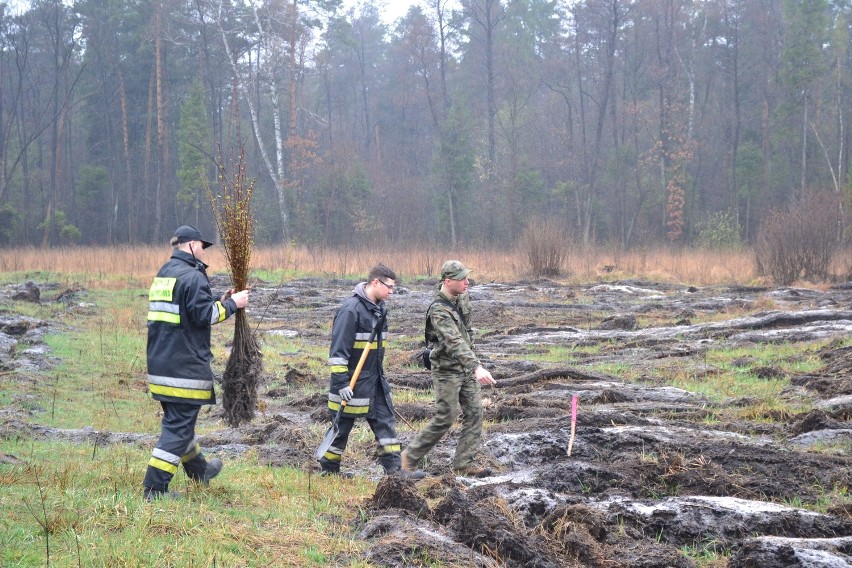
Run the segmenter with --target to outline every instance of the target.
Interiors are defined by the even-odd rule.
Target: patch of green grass
[[[831,488],[825,487],[818,483],[814,487],[818,496],[815,502],[811,503],[803,503],[801,507],[823,514],[828,513],[830,509],[837,507],[849,506],[852,502],[852,495],[850,495],[848,486],[837,483]],[[849,455],[848,451],[841,455]]]
[[[589,370],[611,375],[628,382],[638,380],[643,372],[641,368],[628,362],[603,362],[588,365],[587,367]]]
[[[711,400],[718,402],[730,398],[753,397],[765,402],[777,401],[778,396],[784,387],[789,385],[789,379],[758,379],[754,375],[734,372],[727,372],[708,376],[685,373],[677,373],[670,376],[668,382],[672,386],[705,396]]]
[[[298,338],[293,338],[260,331],[258,335],[264,356],[264,369],[281,369],[294,368],[303,373],[310,374],[326,380],[328,375],[327,359],[328,355],[328,347],[320,345],[312,345]],[[226,342],[233,333],[233,328],[223,327],[213,339],[213,349],[218,363],[223,365],[227,359]]]
[[[847,441],[829,442],[820,441],[809,447],[809,451],[825,454],[836,455],[852,455],[852,442]]]
[[[435,398],[433,389],[431,387],[427,389],[402,389],[398,388],[393,390],[393,400],[395,404],[427,404],[433,402]],[[488,396],[486,391],[484,391],[482,397]]]
[[[138,408],[145,398],[146,376],[144,321],[125,325],[121,318],[136,317],[124,309],[103,307],[101,313],[92,320],[93,326],[75,328],[68,332],[47,334],[45,341],[60,363],[50,371],[48,380],[35,389],[45,406],[44,411],[36,420],[53,426],[69,428],[88,424],[96,429],[123,431],[151,430],[151,421],[139,416]]]
[[[66,309],[63,304],[53,303],[36,303],[20,301],[16,301],[1,308],[0,313],[8,313],[31,318],[53,321],[64,316]]]
[[[581,360],[582,355],[595,354],[601,351],[600,346],[575,346],[553,345],[524,345],[526,352],[524,358],[525,360],[549,363],[556,363],[570,365],[576,364]]]
[[[791,408],[789,404],[778,399],[783,389],[790,385],[789,375],[811,372],[823,366],[817,354],[817,349],[822,343],[801,345],[803,344],[784,343],[780,344],[765,344],[749,347],[739,347],[731,349],[709,349],[702,360],[705,367],[714,369],[713,372],[691,372],[680,370],[670,373],[667,378],[670,385],[704,395],[715,401],[722,401],[726,399],[749,397],[759,400],[762,405],[769,409]],[[769,367],[779,370],[781,376],[773,378],[761,378],[756,372],[756,368]],[[745,365],[734,363],[739,360],[749,362]]]
[[[119,274],[111,273],[106,271],[86,272],[82,270],[71,272],[39,271],[0,272],[0,284],[22,284],[30,280],[40,286],[44,283],[49,283],[57,287],[41,288],[41,294],[42,300],[50,298],[67,289],[114,289],[129,287],[134,288],[148,285],[153,274],[135,274],[131,273]]]
[[[253,281],[257,279],[267,283],[277,286],[284,282],[288,282],[292,280],[305,277],[308,273],[291,269],[259,269],[250,271],[249,282]]]
[[[178,557],[182,566],[214,566],[327,565],[335,559],[360,556],[364,543],[351,538],[347,523],[356,515],[361,502],[375,491],[374,483],[362,479],[321,478],[295,469],[259,466],[253,453],[227,461],[222,475],[207,488],[195,485],[179,472],[169,489],[181,491],[185,498],[145,503],[141,497],[141,482],[149,455],[146,449],[124,446],[105,447],[93,457],[89,448],[63,443],[26,440],[0,442],[0,451],[16,456],[25,465],[0,465],[0,510],[0,565],[10,566],[59,566],[172,566]]]
[[[682,546],[680,550],[682,554],[693,561],[700,568],[723,568],[727,566],[730,558],[730,551],[722,543],[715,540],[710,540],[694,546]]]
[[[13,373],[26,380],[3,381],[2,403],[30,411],[30,421],[65,428],[80,428],[85,426],[112,431],[152,430],[156,421],[152,413],[138,411],[144,406],[146,385],[145,366],[145,320],[146,292],[138,288],[124,288],[120,290],[89,290],[82,301],[68,306],[56,302],[37,304],[15,302],[8,306],[14,313],[45,321],[48,325],[44,340],[50,350],[49,359],[56,364],[42,376],[21,372]]]
[[[21,284],[28,281],[39,282],[58,282],[69,277],[65,274],[61,274],[45,271],[24,271],[20,272],[0,272],[0,283],[5,284]]]
[[[747,359],[752,361],[747,367],[778,367],[782,370],[793,373],[810,372],[821,366],[817,350],[828,342],[827,340],[810,343],[775,343],[720,349],[711,349],[706,352],[705,360],[708,364],[728,368],[734,367],[732,363],[738,359]]]

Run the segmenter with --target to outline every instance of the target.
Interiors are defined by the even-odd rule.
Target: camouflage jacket
[[[426,343],[433,346],[430,356],[432,371],[455,372],[470,374],[481,364],[473,349],[473,331],[471,327],[471,302],[467,292],[453,299],[438,289],[427,312],[425,331]]]

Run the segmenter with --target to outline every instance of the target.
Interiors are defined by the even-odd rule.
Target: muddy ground
[[[499,384],[484,391],[487,423],[480,461],[494,468],[493,476],[477,480],[452,476],[450,468],[456,429],[429,455],[426,480],[415,482],[381,475],[368,449],[347,452],[344,468],[363,476],[380,478],[375,494],[364,505],[365,515],[341,521],[356,535],[370,544],[365,557],[376,566],[480,566],[689,567],[697,563],[684,553],[727,556],[727,567],[839,567],[852,565],[852,508],[848,494],[852,465],[852,347],[844,344],[852,329],[852,284],[823,291],[732,286],[698,288],[645,282],[568,286],[545,280],[522,283],[472,285],[477,350]],[[325,385],[327,377],[305,374],[294,352],[292,368],[271,370],[262,391],[263,411],[247,426],[213,432],[200,440],[210,454],[235,455],[254,447],[264,465],[314,468],[313,454],[327,420],[323,394],[304,396],[304,384]],[[715,400],[666,385],[674,374],[711,378],[722,371],[706,361],[708,349],[745,347],[826,339],[818,354],[822,367],[809,374],[790,373],[793,361],[761,362],[745,355],[734,363],[763,380],[790,379],[781,396],[783,405],[761,407],[746,399]],[[350,293],[355,281],[305,279],[277,286],[256,284],[249,314],[260,323],[260,336],[285,335],[327,348],[329,323],[339,302]],[[435,282],[401,283],[389,303],[392,342],[385,369],[398,397],[405,390],[427,391],[429,373],[415,365],[420,353],[423,319]],[[50,361],[39,338],[48,324],[25,318],[8,318],[0,311],[0,373],[23,368],[32,377]],[[153,435],[48,429],[34,425],[13,406],[0,411],[1,435],[27,435],[113,443],[153,443]],[[410,423],[430,417],[433,405],[397,404],[398,429],[403,445],[415,435]],[[81,291],[45,288],[37,301],[64,301],[72,309],[85,309]],[[564,348],[572,362],[534,363],[535,354],[555,346]],[[605,362],[628,370],[641,379],[631,383],[593,368]],[[575,439],[569,456],[570,400],[575,395],[580,399]],[[28,291],[22,286],[0,291],[4,300]],[[738,408],[756,408],[748,413],[732,412]],[[203,420],[217,420],[217,410]]]

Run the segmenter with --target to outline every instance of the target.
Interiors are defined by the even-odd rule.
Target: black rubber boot
[[[217,476],[221,471],[223,467],[223,463],[221,459],[217,458],[214,458],[208,461],[204,472],[198,481],[203,485],[209,485],[210,480]]]

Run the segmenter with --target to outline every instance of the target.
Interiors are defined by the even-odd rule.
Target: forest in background
[[[217,163],[230,165],[245,147],[249,175],[254,178],[258,244],[294,243],[334,247],[444,243],[450,246],[515,246],[530,228],[553,222],[578,242],[635,246],[752,243],[776,208],[805,206],[809,192],[827,191],[845,214],[850,190],[847,113],[850,102],[850,1],[842,0],[422,0],[392,25],[383,22],[380,2],[362,1],[345,10],[339,0],[39,0],[0,4],[0,245],[164,243],[178,224],[191,223],[212,235],[216,228],[206,191],[218,192]]]

